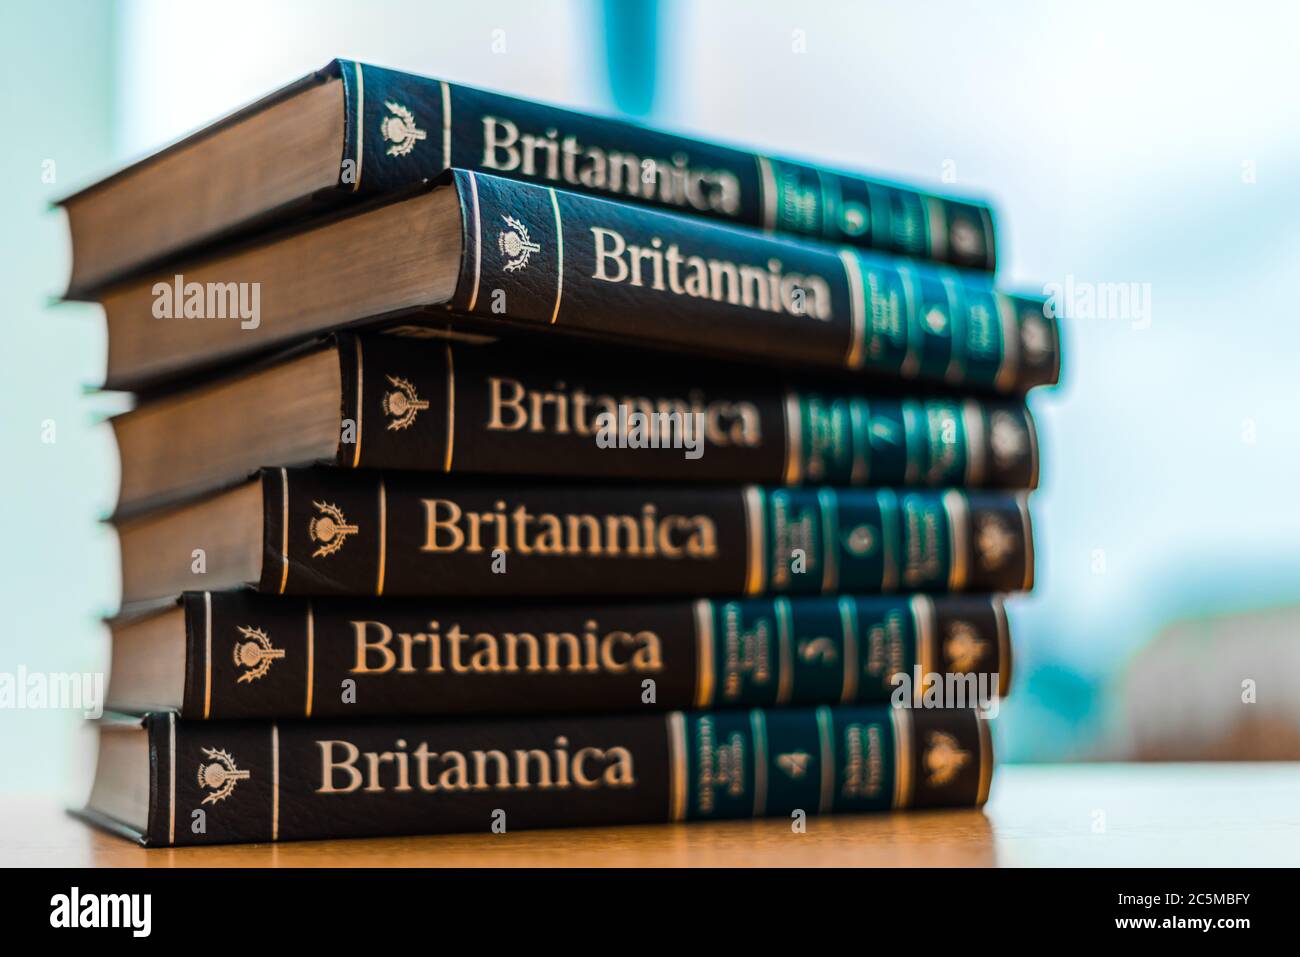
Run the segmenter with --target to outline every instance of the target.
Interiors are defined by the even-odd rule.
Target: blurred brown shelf
[[[998,769],[991,799],[985,810],[809,818],[806,834],[793,834],[789,821],[777,820],[402,838],[146,850],[69,817],[55,799],[0,796],[0,866],[216,867],[307,867],[752,866],[1293,866],[1300,861],[1300,763],[1224,764],[1009,766]]]

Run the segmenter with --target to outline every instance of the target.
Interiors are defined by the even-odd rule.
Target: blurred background
[[[6,312],[0,360],[0,501],[5,506],[0,544],[0,673],[103,670],[107,647],[98,618],[116,607],[118,582],[113,536],[98,522],[114,501],[117,461],[103,417],[121,407],[116,397],[86,394],[101,378],[106,335],[96,306],[52,303],[66,283],[69,253],[64,224],[49,202],[340,55],[589,110],[625,114],[654,125],[993,200],[998,216],[1001,280],[1010,287],[1058,294],[1066,310],[1064,384],[1031,400],[1042,432],[1043,486],[1032,502],[1038,542],[1038,590],[1011,603],[1018,653],[1014,692],[996,726],[1002,758],[1012,761],[1300,757],[1300,511],[1293,491],[1300,451],[1300,321],[1281,313],[1300,262],[1300,120],[1297,116],[1299,7],[1287,3],[1091,2],[760,2],[756,0],[385,2],[10,0],[0,41],[4,146],[0,151],[0,281]],[[93,761],[75,746],[79,713],[0,709],[0,789],[57,792],[79,801]]]

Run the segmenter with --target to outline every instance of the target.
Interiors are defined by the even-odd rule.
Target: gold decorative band
[[[919,705],[923,698],[925,677],[937,671],[933,650],[935,646],[934,635],[937,625],[936,611],[933,601],[928,595],[916,594],[911,598],[910,603],[916,637],[916,661],[921,667],[922,681],[914,683],[914,702]]]
[[[176,778],[176,763],[177,759],[176,738],[176,716],[174,712],[168,712],[169,788],[169,806],[168,839],[169,845],[175,843]]]
[[[314,612],[312,603],[308,599],[306,613],[306,682],[305,705],[305,717],[311,717],[313,707],[314,685]]]
[[[913,735],[911,710],[904,708],[890,708],[890,715],[894,733],[895,769],[893,807],[898,810],[911,806],[913,794]]]
[[[840,701],[845,704],[853,702],[856,698],[858,686],[858,661],[859,655],[857,610],[853,599],[842,595],[837,602],[840,614],[843,639],[843,682]]]
[[[286,589],[289,570],[289,549],[288,545],[289,533],[289,495],[287,473],[287,469],[283,467],[279,469],[282,485],[282,575],[279,587],[279,593],[283,594]]]
[[[364,135],[363,123],[364,113],[364,85],[362,64],[354,62],[357,93],[357,111],[355,137],[356,141],[356,167],[351,191],[355,192],[359,190],[362,178]]]
[[[966,585],[969,573],[968,559],[970,546],[969,534],[970,516],[969,503],[964,494],[956,490],[950,490],[943,495],[943,504],[948,520],[951,548],[949,578],[949,589],[955,591],[962,590]]]
[[[800,411],[800,396],[792,391],[786,394],[784,405],[786,436],[785,465],[783,472],[785,485],[798,485],[802,478],[802,423]]]
[[[548,189],[554,212],[557,242],[556,297],[550,324],[554,325],[558,318],[563,294],[564,262],[563,233],[561,215],[556,192],[553,188]]]
[[[987,801],[990,793],[994,759],[989,722],[982,714],[976,713],[976,720],[979,738],[980,756],[980,772],[978,788],[975,804],[982,807]]]
[[[696,626],[697,656],[697,666],[696,687],[694,702],[696,708],[707,708],[712,704],[714,689],[714,673],[715,667],[714,654],[713,615],[712,603],[705,598],[694,603],[694,615]]]
[[[363,350],[360,338],[353,338],[353,342],[356,350],[356,387],[355,410],[354,450],[352,468],[358,468],[360,459],[362,436],[363,412]]]
[[[467,311],[472,313],[475,308],[479,291],[482,255],[481,226],[481,217],[477,186],[477,178],[473,172],[467,172],[470,188],[470,201],[472,217],[474,256],[473,278],[470,297],[468,302]]]
[[[447,384],[447,407],[446,424],[447,434],[444,461],[444,472],[450,473],[452,469],[455,431],[455,378],[453,352],[450,341],[446,346]]]
[[[210,713],[212,677],[212,616],[211,593],[204,591],[204,632],[205,654],[204,695],[203,717],[208,720]]]
[[[747,566],[744,590],[747,595],[761,594],[765,586],[765,570],[766,528],[764,512],[764,490],[757,486],[746,486],[743,490],[743,494],[748,534]]]
[[[850,295],[850,340],[845,362],[849,369],[859,369],[863,365],[865,356],[866,324],[866,311],[864,285],[860,263],[855,253],[850,250],[842,250],[839,255],[844,266]]]
[[[278,840],[280,796],[279,739],[277,723],[272,722],[271,729],[272,800],[272,815],[271,838],[273,842]]]
[[[381,477],[378,483],[378,562],[376,596],[382,596],[384,591],[386,566],[387,528],[386,484]]]
[[[667,715],[666,722],[668,737],[670,765],[669,772],[669,821],[674,822],[685,821],[686,812],[687,790],[687,771],[685,718],[682,712],[674,711]]]

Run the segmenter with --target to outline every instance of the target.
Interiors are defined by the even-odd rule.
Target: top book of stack
[[[967,391],[1016,395],[1059,378],[1059,329],[1041,297],[1012,295],[993,287],[993,228],[985,207],[676,137],[343,61],[66,200],[75,263],[69,295],[100,301],[110,328],[106,388],[149,392],[183,378],[349,327],[482,337],[510,327],[685,352],[856,373],[874,382],[913,381]],[[158,323],[162,318],[229,321]]]
[[[723,222],[986,271],[995,269],[995,246],[991,213],[986,205],[936,195],[866,177],[783,160],[414,75],[338,59],[320,71],[249,106],[66,200],[75,254],[68,298],[94,298],[104,287],[182,253],[370,198],[398,195],[454,167],[706,217]]]

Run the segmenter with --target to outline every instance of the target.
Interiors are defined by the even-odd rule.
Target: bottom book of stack
[[[988,724],[976,710],[936,710],[875,705],[452,721],[431,720],[203,722],[178,719],[173,712],[101,720],[99,764],[86,818],[147,845],[158,846],[481,831],[498,833],[525,828],[577,825],[605,825],[981,805],[987,798],[993,768]]]

